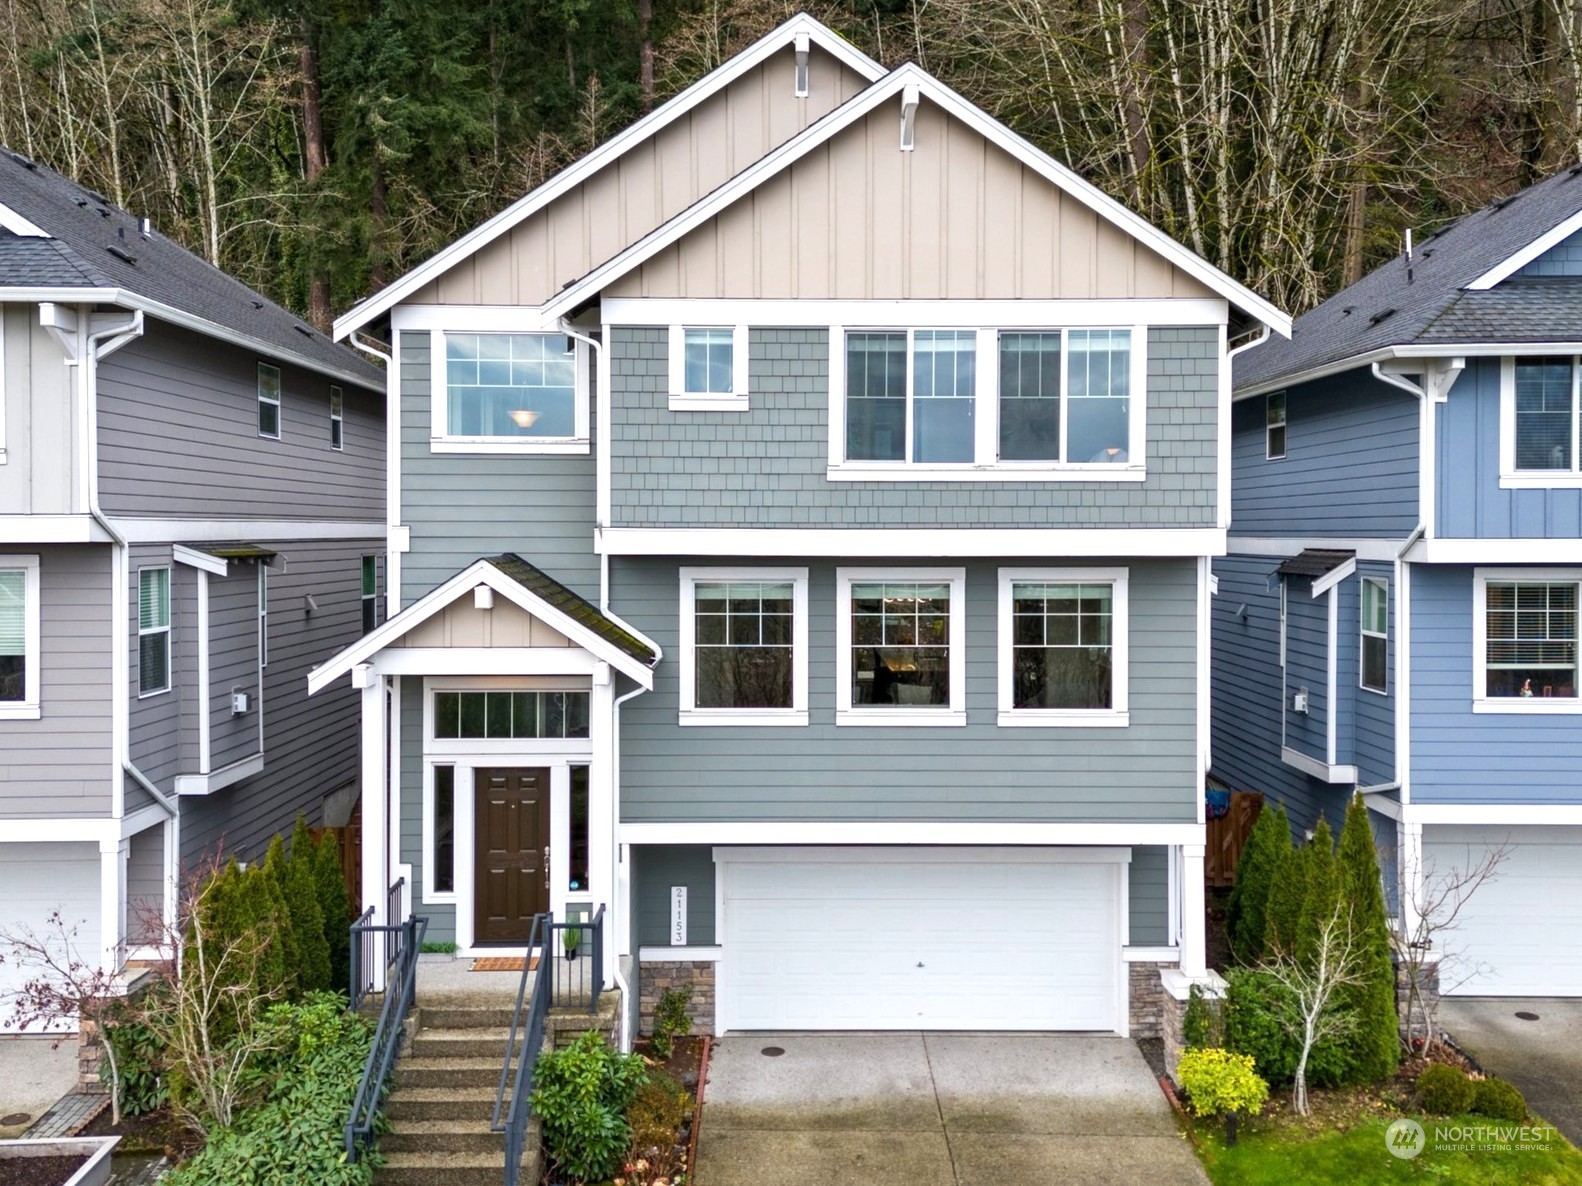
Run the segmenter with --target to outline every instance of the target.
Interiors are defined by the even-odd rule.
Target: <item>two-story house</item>
[[[1295,828],[1309,829],[1321,813],[1334,820],[1357,789],[1368,801],[1404,920],[1495,852],[1505,852],[1493,879],[1473,892],[1445,943],[1459,963],[1442,988],[1474,994],[1571,995],[1582,993],[1582,949],[1572,934],[1582,918],[1582,702],[1578,693],[1578,596],[1582,581],[1582,442],[1579,438],[1578,356],[1582,354],[1582,176],[1575,168],[1451,224],[1296,320],[1292,337],[1245,356],[1236,364],[1230,554],[1215,565],[1213,774],[1232,787],[1263,790],[1289,805]]]
[[[383,375],[371,361],[322,335],[98,195],[19,155],[0,150],[0,927],[45,932],[52,911],[77,931],[77,956],[115,969],[170,917],[181,873],[222,850],[249,860],[299,813],[340,824],[355,805],[357,699],[344,691],[310,702],[303,684],[310,667],[378,624],[385,539]],[[10,959],[0,965],[1,999],[30,972]],[[0,1027],[11,1008],[0,999]]]
[[[889,72],[800,15],[337,322],[337,336],[382,341],[396,360],[389,394],[393,539],[389,622],[312,675],[316,690],[355,682],[363,697],[365,903],[383,913],[385,885],[405,875],[412,907],[466,955],[522,946],[534,911],[605,916],[609,977],[651,1005],[655,981],[691,980],[711,1028],[997,1028],[1120,1031],[1146,1026],[1165,971],[1203,973],[1203,779],[1208,758],[1209,560],[1223,551],[1228,520],[1231,346],[1289,330],[1282,314],[911,64]]]

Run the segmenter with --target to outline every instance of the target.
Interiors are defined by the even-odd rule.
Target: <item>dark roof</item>
[[[352,349],[337,344],[301,320],[153,229],[145,239],[139,219],[67,178],[16,153],[0,147],[0,203],[52,236],[46,239],[0,232],[0,287],[118,288],[213,324],[271,348],[273,356],[333,370],[382,390],[384,373]]]
[[[1518,326],[1527,340],[1580,338],[1582,333],[1565,331],[1582,323],[1582,312],[1561,307],[1556,289],[1548,287],[1565,281],[1511,279],[1485,292],[1465,292],[1467,285],[1573,215],[1582,212],[1582,173],[1574,168],[1551,177],[1509,198],[1474,212],[1418,243],[1410,270],[1402,253],[1295,320],[1290,340],[1273,339],[1236,357],[1234,379],[1236,388],[1261,386],[1381,348],[1417,342],[1524,340],[1509,335]],[[1515,316],[1516,327],[1498,318],[1505,312]]]
[[[647,666],[652,667],[658,662],[658,655],[652,648],[602,613],[598,607],[567,588],[516,554],[509,553],[484,559],[526,589],[597,635]]]
[[[1306,549],[1297,555],[1282,562],[1276,570],[1280,575],[1290,575],[1317,578],[1322,577],[1355,557],[1355,551],[1345,550]]]
[[[270,560],[279,554],[275,550],[256,544],[241,542],[233,543],[208,543],[187,545],[196,550],[220,559],[233,560]]]

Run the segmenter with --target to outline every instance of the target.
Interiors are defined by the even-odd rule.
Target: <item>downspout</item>
[[[384,362],[386,374],[386,574],[385,617],[392,617],[400,610],[401,556],[392,537],[399,522],[401,506],[398,472],[397,468],[401,443],[401,414],[399,392],[399,373],[392,350],[388,352],[375,345],[373,340],[363,340],[358,332],[353,332],[347,339],[354,348]]]

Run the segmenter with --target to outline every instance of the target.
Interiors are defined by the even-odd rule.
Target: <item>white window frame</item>
[[[712,411],[745,412],[750,409],[749,390],[749,335],[747,325],[693,324],[674,324],[669,327],[668,354],[668,406],[670,411]],[[685,337],[687,330],[728,330],[732,331],[732,392],[728,394],[688,392],[685,383]]]
[[[458,849],[462,841],[459,829],[459,800],[461,796],[460,777],[461,767],[453,757],[426,757],[423,763],[422,862],[423,866],[422,893],[424,903],[458,903],[459,869]],[[440,767],[447,767],[453,771],[452,808],[453,851],[452,856],[452,889],[445,891],[438,890],[435,883],[433,854],[437,840],[437,791],[436,770]]]
[[[1003,568],[999,570],[997,651],[998,724],[1003,727],[1129,727],[1129,569],[1122,567],[1065,567],[1061,568]],[[1112,707],[1108,709],[1015,709],[1014,704],[1014,607],[1013,586],[1019,582],[1063,582],[1112,585],[1111,653],[1112,657]]]
[[[1284,390],[1268,393],[1265,397],[1265,412],[1266,460],[1282,460],[1287,457],[1289,444],[1288,393]],[[1281,429],[1283,433],[1281,450],[1277,453],[1273,451],[1272,433],[1275,428]],[[1280,401],[1280,419],[1278,424],[1273,423],[1270,417],[1276,396]]]
[[[379,576],[379,559],[377,554],[363,554],[360,558],[359,570],[360,612],[360,626],[367,626],[362,631],[362,637],[378,628]],[[372,592],[365,591],[365,583],[363,579],[371,563],[373,572]],[[369,624],[368,605],[373,604],[372,622]]]
[[[138,699],[144,699],[171,693],[174,685],[173,672],[174,655],[171,635],[174,612],[174,591],[171,565],[152,565],[138,568],[136,586],[137,607],[135,620],[139,654],[138,671],[139,680]],[[146,630],[142,626],[141,601],[142,573],[165,571],[167,602],[167,621],[164,626]],[[145,691],[141,683],[141,640],[144,635],[161,634],[165,635],[166,663],[166,682],[164,687]]]
[[[1499,445],[1500,473],[1499,486],[1503,489],[1582,489],[1582,442],[1579,438],[1579,424],[1582,420],[1582,356],[1572,355],[1571,470],[1519,470],[1516,466],[1516,407],[1515,384],[1516,356],[1507,356],[1500,359],[1500,438]],[[1522,357],[1565,357],[1564,353]]]
[[[591,449],[590,375],[588,346],[579,338],[572,337],[575,361],[574,414],[574,435],[570,437],[542,438],[452,435],[448,433],[448,391],[446,357],[446,334],[503,334],[533,336],[569,336],[554,328],[470,328],[458,326],[450,329],[430,329],[430,452],[436,453],[532,455],[587,455]]]
[[[262,362],[257,362],[257,378],[255,414],[259,438],[279,441],[283,434],[283,390],[281,370],[278,366]],[[264,431],[261,424],[261,409],[265,406],[272,406],[275,410],[275,432],[269,433]],[[270,373],[274,376],[274,389],[273,396],[266,394],[265,376]]]
[[[680,571],[679,672],[678,724],[685,726],[806,726],[808,722],[809,654],[808,568],[710,568],[682,567]],[[696,669],[695,658],[696,632],[695,609],[697,584],[731,581],[788,581],[793,584],[792,681],[793,702],[791,708],[695,708]]]
[[[1472,711],[1479,714],[1548,715],[1582,715],[1582,694],[1576,697],[1495,698],[1487,696],[1487,587],[1488,583],[1533,582],[1582,585],[1582,568],[1475,568],[1473,574]],[[1582,668],[1582,639],[1578,639],[1579,668]],[[1578,670],[1578,678],[1582,680],[1582,670]]]
[[[836,725],[841,726],[921,726],[962,727],[966,725],[966,612],[965,597],[966,569],[962,568],[841,568],[836,569]],[[852,705],[851,618],[852,584],[878,581],[944,583],[949,585],[950,611],[948,625],[950,700],[948,707],[891,707],[882,709]]]
[[[1389,696],[1389,632],[1390,610],[1389,582],[1386,578],[1375,576],[1362,576],[1359,585],[1359,618],[1358,685],[1360,690],[1383,696]],[[1365,658],[1366,638],[1383,638],[1385,649],[1384,684],[1383,688],[1375,688],[1365,682],[1366,663]],[[1378,587],[1384,600],[1385,618],[1385,629],[1382,633],[1369,629],[1366,616],[1366,589],[1370,584]]]
[[[261,559],[257,564],[258,600],[257,610],[258,618],[258,631],[259,665],[261,670],[268,667],[269,638],[268,627],[268,565]]]
[[[344,451],[344,393],[342,387],[332,384],[329,389],[330,444],[333,451]]]
[[[932,324],[847,324],[830,326],[829,392],[830,405],[828,481],[1039,481],[1144,482],[1147,478],[1147,325],[1138,324],[1013,324],[1004,322],[991,326]],[[911,416],[915,334],[918,329],[970,330],[976,333],[974,461],[952,463],[846,460],[846,334],[851,333],[907,333],[906,381],[909,424]],[[1001,333],[1061,333],[1061,423],[1064,448],[1069,380],[1069,334],[1088,330],[1097,331],[1127,330],[1131,335],[1129,389],[1131,402],[1127,461],[1124,465],[1087,462],[1005,461],[999,460],[999,340]]]
[[[38,555],[0,555],[0,569],[24,572],[24,684],[22,701],[0,701],[0,720],[36,720],[41,718],[41,677],[42,655],[41,638],[40,559]]]

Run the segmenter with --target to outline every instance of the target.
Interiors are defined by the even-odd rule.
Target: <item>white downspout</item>
[[[387,352],[353,332],[347,339],[354,348],[386,363],[386,551],[385,557],[386,601],[385,618],[393,617],[401,609],[401,552],[394,537],[401,516],[399,453],[401,441],[400,377],[393,350]]]

